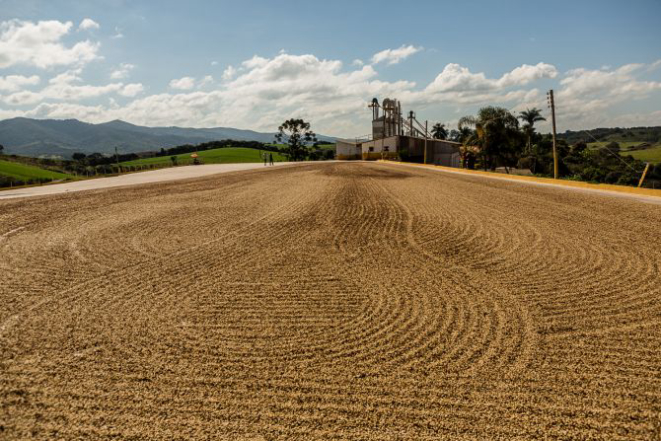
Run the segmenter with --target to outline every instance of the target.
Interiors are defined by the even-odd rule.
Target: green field
[[[12,162],[4,160],[0,160],[0,176],[4,176],[23,181],[42,179],[50,180],[71,179],[74,177],[67,174],[56,172],[38,167],[24,164],[16,162]]]
[[[643,150],[629,151],[625,151],[619,153],[622,155],[630,155],[637,159],[645,162],[656,163],[661,163],[661,146],[657,146],[655,147]]]
[[[282,162],[287,160],[286,157],[278,153],[248,148],[239,148],[229,147],[202,151],[198,152],[200,162],[204,164],[231,163],[240,163],[263,162],[262,153],[272,153],[274,162]],[[171,155],[165,156],[146,158],[121,163],[122,165],[127,166],[162,165],[172,165]],[[178,165],[185,165],[192,164],[193,160],[190,153],[176,155]]]
[[[627,141],[625,142],[618,142],[619,146],[623,150],[640,145],[643,142],[639,141]],[[587,144],[589,148],[592,148],[603,147],[611,143],[611,141],[606,142],[602,141],[600,142],[592,142]]]
[[[626,142],[617,142],[620,146],[620,155],[625,156],[629,155],[636,159],[647,162],[654,163],[661,163],[661,145],[657,144],[645,149],[637,150],[629,150],[630,148],[638,146],[644,142],[638,141],[628,141]],[[588,143],[588,148],[597,148],[607,146],[611,141],[607,142],[598,142]]]

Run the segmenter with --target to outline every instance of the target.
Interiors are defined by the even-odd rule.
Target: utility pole
[[[118,151],[118,147],[115,147],[116,165],[117,163],[118,170],[118,174],[121,174],[121,167],[119,161]]]
[[[650,167],[650,163],[648,162],[640,179],[638,184],[638,188],[640,188],[642,185],[644,181],[648,171]]]
[[[554,91],[551,89],[548,93],[549,107],[550,105],[552,115],[553,141],[553,150],[554,172],[554,179],[558,179],[558,160],[556,142],[556,121],[555,110],[554,95]]]
[[[428,148],[427,144],[428,134],[428,129],[427,131],[428,126],[428,122],[426,119],[425,124],[425,134],[424,153],[424,164],[427,164],[428,162],[427,158],[428,154],[427,152]]]

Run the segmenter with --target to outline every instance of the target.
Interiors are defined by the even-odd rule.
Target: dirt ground
[[[225,174],[192,180],[25,199],[0,201],[0,439],[423,440],[554,439],[661,440],[661,206],[627,199],[384,164],[320,163]]]

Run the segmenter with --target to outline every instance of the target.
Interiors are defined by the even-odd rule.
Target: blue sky
[[[420,1],[411,3],[374,1],[240,1],[68,1],[0,0],[0,118],[23,116],[42,118],[76,118],[94,123],[118,118],[144,125],[225,126],[271,131],[284,119],[297,115],[310,120],[317,132],[340,136],[358,136],[368,133],[370,113],[365,105],[374,96],[399,98],[405,110],[416,109],[419,119],[440,120],[452,126],[462,115],[471,114],[484,105],[500,105],[516,111],[535,106],[546,109],[545,91],[556,89],[560,130],[604,126],[661,125],[661,4],[658,0],[542,2],[504,1],[462,2]]]

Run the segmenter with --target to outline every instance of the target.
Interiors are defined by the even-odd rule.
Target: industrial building
[[[411,162],[426,163],[460,168],[460,150],[461,144],[449,141],[432,139],[429,134],[427,127],[418,122],[413,111],[409,112],[406,119],[402,117],[401,104],[397,99],[385,99],[381,106],[375,97],[369,106],[372,110],[372,134],[351,140],[347,139],[338,140],[336,146],[336,158],[342,160],[358,160],[401,159]]]

